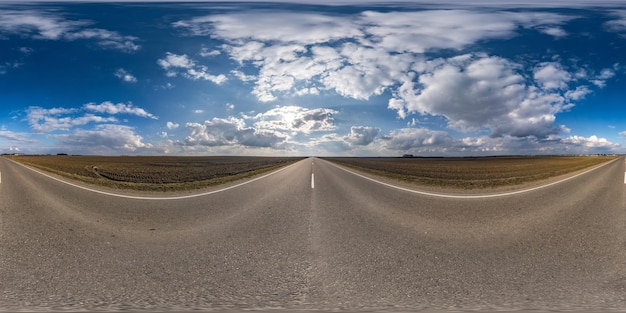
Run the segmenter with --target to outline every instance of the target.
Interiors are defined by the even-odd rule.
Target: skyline
[[[570,7],[556,1],[532,7],[528,2],[479,4],[441,3],[369,2],[362,5],[336,3],[317,5],[300,2],[83,3],[45,2],[24,4],[0,2],[0,153],[138,155],[241,155],[396,156],[406,154],[425,156],[472,156],[493,155],[626,153],[626,109],[622,104],[625,72],[626,8],[609,1],[598,6],[580,0]]]

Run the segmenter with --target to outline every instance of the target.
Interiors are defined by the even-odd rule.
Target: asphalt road
[[[306,159],[267,176],[230,189],[194,197],[171,199],[134,199],[93,192],[59,182],[0,157],[0,310],[122,310],[145,309],[157,310],[226,309],[383,311],[537,309],[545,310],[594,309],[626,309],[626,186],[624,157],[565,182],[527,192],[488,198],[450,198],[419,194],[386,186],[353,174],[321,159]]]

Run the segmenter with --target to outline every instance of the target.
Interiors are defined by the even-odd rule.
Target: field
[[[16,161],[63,176],[85,182],[113,188],[153,191],[175,191],[196,189],[239,179],[262,173],[301,159],[302,158],[272,157],[212,157],[142,156],[123,156],[119,157],[91,156],[39,155],[35,156],[23,155],[21,156],[7,156]]]
[[[615,158],[606,156],[535,156],[533,157],[494,157],[472,158],[326,158],[331,161],[368,172],[425,186],[449,189],[461,189],[466,190],[496,188],[519,185],[538,181],[562,175],[603,163]]]

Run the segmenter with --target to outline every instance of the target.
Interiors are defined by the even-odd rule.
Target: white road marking
[[[624,184],[626,184],[626,173],[625,171],[624,180]]]
[[[311,177],[311,188],[314,189],[315,187],[314,179],[314,175],[312,172]]]
[[[413,193],[429,196],[445,198],[464,199],[473,199],[492,198],[501,197],[519,194],[528,192],[544,188],[558,184],[575,178],[600,168],[616,161],[618,159],[599,165],[581,173],[568,177],[558,181],[535,187],[531,188],[508,192],[492,194],[472,195],[457,195],[437,193],[421,191],[402,187],[383,182],[377,180],[357,173],[349,170],[330,162],[329,163],[336,167],[352,174],[376,183],[389,187]],[[625,184],[626,182],[626,176],[625,178]]]
[[[0,184],[1,182],[1,171],[0,173]]]
[[[142,200],[177,200],[186,199],[205,196],[221,192],[242,186],[278,173],[297,164],[297,162],[286,167],[284,167],[264,175],[238,184],[220,189],[202,193],[182,196],[160,197],[136,196],[112,193],[94,189],[74,184],[70,182],[54,177],[15,161],[12,161],[15,163],[44,176],[65,184],[81,189],[105,195],[123,198]]]

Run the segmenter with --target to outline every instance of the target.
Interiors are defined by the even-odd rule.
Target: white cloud
[[[614,32],[622,33],[622,35],[626,35],[626,22],[626,10],[613,10],[612,15],[616,17],[616,19],[609,21],[604,24],[607,29]]]
[[[443,151],[457,145],[457,141],[448,134],[447,132],[431,130],[426,128],[405,128],[393,131],[388,135],[382,136],[383,146],[388,149],[392,150],[409,151]]]
[[[309,109],[297,106],[285,106],[272,109],[256,115],[251,119],[256,120],[254,127],[258,129],[277,130],[295,132],[301,132],[307,134],[318,131],[329,131],[337,129],[334,123],[333,114],[339,113],[334,110],[325,108]]]
[[[15,132],[2,128],[1,130],[0,128],[0,137],[13,143],[32,143],[35,142],[31,139],[29,139],[27,134]]]
[[[605,149],[609,150],[618,148],[620,145],[613,143],[609,141],[605,138],[600,138],[594,135],[589,137],[577,136],[572,136],[562,139],[563,143],[577,147],[581,147],[585,149],[585,151],[589,151],[589,149]]]
[[[158,119],[157,117],[141,108],[135,106],[130,103],[119,103],[115,104],[108,101],[106,101],[99,104],[93,103],[84,104],[83,109],[100,113],[105,113],[114,115],[117,114],[127,114],[154,119]]]
[[[325,42],[335,39],[340,39],[346,36],[356,36],[362,33],[349,21],[341,18],[311,13],[254,13],[220,14],[194,18],[190,20],[175,22],[174,26],[188,29],[197,35],[210,35],[235,40],[243,38],[254,38],[255,40],[268,41],[295,42],[308,44]],[[280,19],[280,23],[275,22]]]
[[[548,35],[552,36],[556,38],[562,38],[567,36],[567,32],[563,29],[559,27],[546,27],[544,28],[538,28],[539,31]]]
[[[191,79],[196,80],[200,79],[212,82],[219,85],[227,81],[229,79],[225,75],[221,74],[217,75],[213,75],[208,73],[208,68],[205,66],[200,66],[196,68],[188,69],[185,75],[186,77]]]
[[[376,127],[356,126],[351,126],[350,134],[344,137],[344,140],[354,146],[363,146],[368,145],[373,142],[375,137],[377,136],[381,129]]]
[[[522,66],[502,58],[479,55],[466,55],[454,58],[435,60],[423,66],[428,70],[420,75],[417,82],[407,80],[394,93],[394,97],[389,104],[389,108],[398,110],[400,116],[405,116],[410,113],[425,115],[443,116],[447,119],[449,127],[463,132],[489,129],[492,136],[501,136],[507,134],[518,137],[532,136],[543,137],[562,132],[565,126],[554,125],[557,113],[570,109],[573,105],[568,101],[584,96],[588,89],[561,90],[569,77],[555,65],[549,64],[539,68],[536,75],[536,85],[528,83],[528,79],[519,72]],[[565,97],[568,91],[570,98]]]
[[[135,83],[137,82],[137,78],[125,70],[121,68],[120,68],[113,74],[124,82]]]
[[[24,54],[29,54],[33,53],[34,49],[29,47],[21,47],[20,46],[19,51]]]
[[[91,23],[84,21],[73,21],[67,20],[60,16],[45,11],[27,10],[0,10],[0,33],[4,32],[7,33],[31,37],[35,39],[56,40],[66,40],[70,41],[80,39],[86,39],[95,40],[98,45],[106,49],[113,49],[125,52],[135,52],[142,47],[136,43],[139,39],[133,36],[125,36],[113,31],[95,28],[83,28]]]
[[[618,64],[613,65],[613,69],[609,68],[604,68],[606,69],[601,70],[600,74],[596,75],[591,81],[593,84],[600,88],[604,88],[606,85],[606,81],[611,78],[615,76],[615,70],[619,68]]]
[[[95,152],[104,154],[129,152],[133,152],[140,148],[150,148],[152,145],[144,143],[142,137],[134,132],[134,128],[128,126],[111,124],[102,124],[97,126],[92,130],[88,130],[78,129],[69,134],[56,135],[55,137],[64,145],[76,150]]]
[[[181,55],[178,55],[168,52],[167,51],[165,59],[157,59],[157,64],[161,66],[164,70],[177,69],[177,68],[188,69],[195,67],[195,62],[186,55],[185,54]]]
[[[248,75],[244,73],[241,71],[236,70],[232,70],[231,73],[234,76],[238,79],[244,82],[254,81],[257,80],[257,77],[253,75]]]
[[[460,49],[484,39],[511,38],[522,27],[550,33],[560,37],[559,26],[575,17],[549,13],[525,12],[501,12],[454,10],[426,10],[409,12],[375,12],[367,11],[348,17],[308,13],[260,12],[212,15],[176,22],[174,26],[186,29],[196,35],[207,35],[227,41],[223,48],[232,59],[241,64],[249,64],[258,68],[257,76],[236,71],[231,73],[243,81],[257,80],[253,92],[261,102],[275,101],[278,94],[306,95],[318,93],[322,90],[333,90],[343,96],[358,99],[367,99],[374,95],[379,95],[406,80],[414,63],[422,62],[420,54],[435,49]],[[280,25],[272,22],[276,20],[281,20]]]
[[[179,124],[172,122],[168,121],[166,124],[166,127],[171,130],[176,129],[179,127]]]
[[[493,137],[483,136],[458,139],[450,136],[447,132],[432,130],[425,128],[405,128],[392,131],[388,134],[381,137],[380,143],[383,149],[387,150],[389,154],[396,154],[411,153],[417,155],[431,156],[476,155],[538,154],[574,154],[597,153],[614,153],[622,146],[611,142],[606,139],[595,136],[586,137],[578,136],[571,136],[564,138],[557,135],[551,135],[545,138],[529,137],[515,137],[511,136]]]
[[[165,59],[157,59],[157,64],[161,66],[166,71],[166,75],[170,77],[176,77],[182,69],[183,76],[189,79],[196,80],[200,79],[210,81],[218,85],[223,83],[228,80],[226,76],[222,74],[216,75],[209,74],[206,66],[197,64],[197,62],[189,58],[186,54],[180,55],[174,54],[167,51]]]
[[[33,130],[40,133],[43,132],[66,131],[78,126],[82,126],[92,123],[98,123],[96,124],[118,122],[117,118],[113,116],[102,116],[89,113],[82,113],[85,111],[90,112],[103,113],[111,115],[122,114],[130,114],[155,119],[156,117],[142,109],[129,104],[120,103],[116,104],[107,101],[100,104],[90,103],[86,104],[81,108],[52,108],[48,109],[36,106],[32,106],[26,109],[26,119]]]
[[[565,93],[565,97],[574,101],[577,101],[583,99],[586,95],[591,93],[592,91],[586,86],[579,86],[574,90],[569,90]]]
[[[68,130],[74,127],[84,125],[91,123],[98,123],[115,122],[118,120],[114,117],[104,117],[91,114],[87,114],[80,116],[69,116],[79,110],[75,109],[58,108],[46,109],[41,107],[31,106],[26,110],[27,116],[26,118],[34,132],[48,132],[60,130]]]
[[[139,38],[132,36],[123,36],[116,32],[102,29],[87,29],[65,34],[65,38],[69,40],[84,39],[95,39],[100,47],[108,49],[113,49],[125,52],[134,52],[140,49],[142,47],[135,43]]]
[[[202,57],[211,57],[216,56],[221,54],[221,51],[217,50],[208,50],[210,49],[203,47],[205,48],[202,48],[199,54]]]
[[[344,138],[337,135],[337,134],[332,133],[330,134],[325,134],[318,138],[311,138],[307,143],[307,147],[312,154],[328,154],[345,155],[345,153],[353,149],[349,144]]]
[[[514,36],[517,27],[534,28],[542,29],[548,26],[554,26],[562,24],[572,17],[548,13],[512,12],[489,12],[458,10],[426,10],[411,12],[364,12],[360,19],[361,25],[372,25],[364,31],[374,36],[372,41],[390,51],[422,53],[434,49],[459,49],[480,40],[490,39],[507,38]]]
[[[568,72],[563,69],[559,63],[553,62],[540,63],[535,69],[534,73],[534,77],[535,81],[539,83],[542,88],[547,90],[554,89],[558,89],[565,90],[568,88],[568,84],[572,79],[572,75]]]
[[[245,126],[244,120],[231,117],[225,119],[215,118],[208,120],[203,123],[187,123],[186,126],[190,132],[190,134],[181,145],[188,146],[204,146],[208,147],[219,146],[232,146],[239,145],[249,147],[268,147],[281,149],[287,137],[279,133],[265,130],[257,130],[253,128]]]
[[[58,40],[66,34],[88,23],[76,21],[68,21],[58,16],[42,12],[31,10],[25,10],[21,11],[13,10],[0,10],[0,31],[16,34],[30,35],[34,38],[39,39]]]

